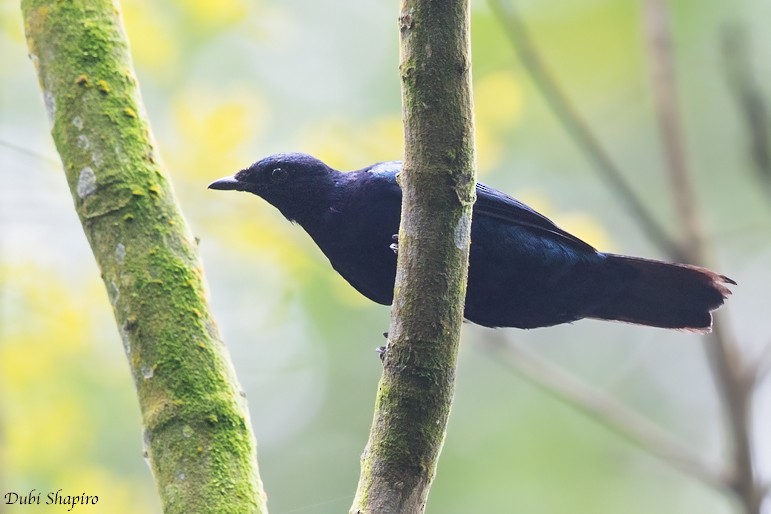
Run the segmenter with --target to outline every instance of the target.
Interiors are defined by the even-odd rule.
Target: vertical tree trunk
[[[240,514],[266,512],[264,495],[258,473],[254,436],[251,431],[246,404],[241,395],[231,363],[208,308],[202,270],[194,242],[174,198],[167,178],[157,158],[141,104],[118,7],[111,0],[22,0],[22,6],[30,55],[37,69],[53,132],[77,211],[106,285],[137,389],[145,431],[145,447],[158,487],[165,513],[219,512]]]
[[[405,164],[399,179],[403,194],[398,263],[389,344],[384,355],[384,373],[380,383],[372,429],[362,460],[361,477],[351,513],[423,513],[443,441],[453,395],[458,345],[465,298],[472,208],[475,200],[475,184],[470,42],[470,14],[468,0],[403,0],[400,13],[402,82],[405,138]]]

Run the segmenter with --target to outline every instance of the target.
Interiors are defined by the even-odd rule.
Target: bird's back
[[[485,326],[531,328],[568,322],[587,317],[696,331],[708,331],[711,325],[711,311],[719,307],[730,292],[725,285],[734,281],[706,269],[601,253],[527,206],[499,191],[479,183],[472,220],[470,258],[465,314],[466,319]],[[391,247],[399,230],[402,194],[396,179],[402,164],[396,161],[380,163],[355,172],[342,173],[306,154],[277,154],[262,159],[234,176],[221,179],[209,185],[214,189],[248,191],[263,198],[279,209],[287,218],[300,224],[311,236],[338,272],[356,289],[371,300],[383,304],[392,303],[397,260]]]

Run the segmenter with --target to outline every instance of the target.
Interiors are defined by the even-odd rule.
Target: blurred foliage
[[[187,217],[201,241],[214,307],[248,397],[260,448],[260,464],[273,512],[341,512],[351,504],[381,365],[373,352],[388,324],[388,309],[368,303],[335,274],[307,236],[256,197],[207,191],[204,185],[269,153],[291,150],[309,152],[342,169],[357,169],[375,161],[402,158],[396,5],[382,0],[345,0],[334,3],[266,0],[180,1],[124,0],[122,7],[145,102],[160,149]],[[108,303],[58,169],[32,66],[28,63],[17,2],[0,0],[0,361],[0,491],[58,490],[100,495],[99,512],[159,512],[154,485],[142,457],[141,428],[130,378]],[[627,513],[728,513],[732,507],[724,498],[635,450],[593,422],[524,383],[480,350],[488,331],[470,326],[464,332],[457,398],[428,512]],[[756,189],[738,114],[727,90],[719,49],[720,27],[739,18],[755,38],[757,70],[768,71],[771,36],[761,21],[769,8],[757,1],[686,0],[672,5],[688,145],[717,267],[740,283],[728,312],[750,352],[768,340],[767,292],[771,286],[771,210]],[[655,251],[557,123],[524,72],[499,25],[482,1],[474,3],[473,44],[478,164],[482,179],[534,206],[566,228],[602,249],[657,257]],[[664,225],[675,226],[652,113],[638,2],[631,0],[517,1],[546,62]],[[724,454],[717,402],[698,336],[587,321],[530,332],[508,330],[505,337],[520,341],[638,409],[716,461]],[[757,414],[759,434],[771,430],[768,408]]]
[[[138,411],[126,367],[120,361],[122,354],[106,323],[110,316],[101,283],[96,276],[84,283],[68,284],[54,274],[34,265],[0,267],[0,282],[3,286],[3,325],[0,349],[0,405],[3,421],[3,462],[5,483],[1,484],[3,494],[11,490],[25,495],[31,490],[43,491],[43,503],[48,492],[63,489],[66,495],[95,494],[99,496],[99,512],[157,512],[159,505],[154,494],[146,494],[155,486],[146,472],[136,465],[136,457],[141,454],[136,428]]]

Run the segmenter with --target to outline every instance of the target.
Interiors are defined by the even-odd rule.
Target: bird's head
[[[310,209],[313,204],[326,200],[328,194],[334,183],[337,172],[319,160],[309,155],[300,153],[282,153],[265,157],[232,176],[224,177],[209,184],[208,189],[246,191],[261,197],[276,207],[290,220],[296,220],[303,210]]]

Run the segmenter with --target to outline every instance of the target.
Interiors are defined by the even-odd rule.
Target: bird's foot
[[[388,246],[394,253],[398,255],[398,234],[394,234],[393,236],[392,234],[392,240],[395,242]]]
[[[384,362],[386,351],[387,353],[390,341],[388,339],[388,332],[384,332],[382,336],[386,338],[386,345],[382,346],[378,346],[375,350],[379,357],[382,363],[383,362]]]

